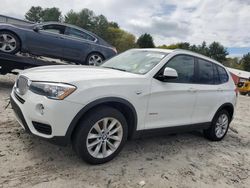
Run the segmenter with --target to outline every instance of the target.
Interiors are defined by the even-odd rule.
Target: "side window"
[[[49,32],[59,34],[64,34],[65,30],[65,26],[53,24],[48,24],[50,25],[45,25],[43,26],[43,30]]]
[[[166,80],[169,82],[182,83],[192,83],[195,81],[194,74],[195,61],[194,57],[189,56],[185,55],[179,55],[173,58],[167,63],[165,67],[169,67],[174,69],[176,70],[178,74],[178,78],[174,79],[170,79]]]
[[[95,41],[96,39],[92,36],[84,32],[74,28],[68,28],[66,34],[67,35],[68,35],[75,38],[87,40],[91,41]]]
[[[220,83],[224,83],[228,81],[229,78],[227,73],[225,69],[223,67],[219,66],[217,66],[218,71],[219,73],[220,79]]]
[[[213,65],[214,80],[214,84],[220,84],[221,82],[220,81],[220,77],[218,71],[218,66],[214,64]]]
[[[201,59],[198,58],[198,68],[199,66],[198,75],[198,83],[203,84],[214,84],[213,67],[213,63],[210,62],[205,60]]]

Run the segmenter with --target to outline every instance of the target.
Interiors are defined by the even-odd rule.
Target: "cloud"
[[[249,22],[250,18],[250,1],[248,0],[190,0],[186,1],[174,0],[146,0],[142,1],[136,0],[81,0],[27,0],[23,1],[17,0],[1,0],[1,4],[4,4],[6,8],[1,10],[1,14],[6,14],[10,16],[20,17],[24,17],[25,11],[26,13],[31,6],[54,7],[53,6],[60,8],[64,15],[71,9],[78,11],[84,8],[88,8],[92,10],[97,14],[103,14],[110,20],[118,22],[121,27],[137,36],[146,32],[152,34],[157,45],[164,44],[169,44],[184,41],[196,44],[200,44],[203,40],[209,42],[218,41],[228,47],[250,47],[250,26]]]

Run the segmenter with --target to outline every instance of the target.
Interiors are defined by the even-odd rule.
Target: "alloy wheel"
[[[98,66],[102,64],[103,60],[103,59],[100,55],[94,54],[90,56],[89,59],[88,65],[89,63],[89,65]]]
[[[1,34],[0,35],[0,51],[4,52],[9,53],[13,52],[17,47],[17,43],[16,39],[12,36],[8,34],[3,34],[5,33]]]
[[[109,117],[100,120],[96,123],[93,126],[89,132],[87,138],[87,143],[86,141],[88,151],[90,155],[96,158],[105,158],[109,156],[115,152],[118,148],[122,140],[123,136],[123,129],[121,124],[117,119]]]
[[[225,114],[221,114],[218,119],[216,123],[215,132],[216,136],[219,138],[223,137],[225,134],[229,125],[229,120],[227,115]]]

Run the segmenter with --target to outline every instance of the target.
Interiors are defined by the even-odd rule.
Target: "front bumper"
[[[11,104],[16,116],[16,118],[20,125],[28,132],[52,142],[61,145],[66,145],[70,140],[66,137],[66,133],[71,122],[76,115],[84,106],[79,104],[74,103],[64,100],[52,100],[29,91],[23,96],[18,95],[13,88],[10,99],[11,100]],[[44,127],[37,127],[36,124],[45,125],[50,128],[50,131],[46,131]],[[42,104],[44,108],[42,114],[38,106]]]

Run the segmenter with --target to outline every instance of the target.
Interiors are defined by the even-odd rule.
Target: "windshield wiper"
[[[103,66],[104,68],[108,68],[121,71],[126,72],[127,72],[127,70],[119,68],[111,67],[107,67]]]

